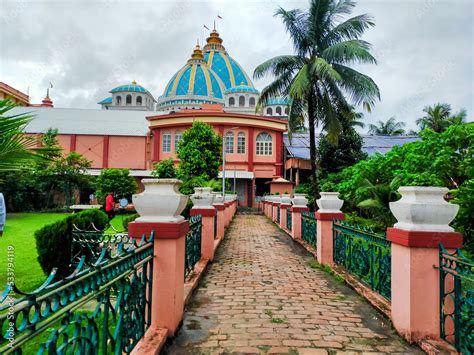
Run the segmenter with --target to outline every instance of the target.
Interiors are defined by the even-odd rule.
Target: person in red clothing
[[[107,213],[109,220],[111,220],[114,218],[115,214],[114,207],[115,204],[114,199],[111,193],[108,193],[106,197],[105,210],[106,214]]]

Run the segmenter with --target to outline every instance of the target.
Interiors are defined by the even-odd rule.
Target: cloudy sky
[[[280,20],[272,15],[278,6],[288,9],[308,7],[308,1],[260,0],[169,1],[93,0],[60,0],[52,1],[0,0],[0,80],[24,92],[28,89],[33,103],[41,101],[50,81],[54,86],[50,95],[56,107],[99,108],[96,102],[108,96],[108,91],[114,87],[135,80],[158,97],[173,74],[186,62],[198,38],[202,41],[208,34],[203,25],[211,26],[218,12],[223,19],[217,24],[228,52],[241,64],[250,76],[258,64],[271,57],[292,52],[291,44]],[[380,87],[382,97],[372,114],[366,114],[366,122],[385,120],[392,116],[407,123],[407,128],[415,128],[415,119],[419,117],[424,106],[438,102],[449,102],[456,111],[464,107],[468,111],[469,121],[473,121],[474,83],[474,2],[470,0],[359,0],[353,14],[369,13],[375,18],[376,27],[368,31],[364,38],[373,44],[373,51],[379,62],[377,66],[359,66],[358,69],[372,77]],[[269,82],[269,78],[254,82],[260,90]]]

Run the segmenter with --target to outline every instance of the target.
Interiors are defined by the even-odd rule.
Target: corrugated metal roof
[[[370,156],[376,153],[385,154],[392,149],[393,146],[397,145],[401,145],[419,140],[418,136],[376,136],[362,135],[363,141],[363,145],[362,150]],[[291,145],[287,134],[284,135],[284,143],[289,153],[289,157],[292,157],[309,160],[310,159],[309,144],[309,133],[300,133],[292,135]],[[316,138],[316,144],[319,145],[319,135]]]
[[[165,114],[163,113],[151,111],[106,110],[57,108],[17,107],[12,110],[12,114],[26,113],[27,112],[36,117],[26,126],[26,133],[41,133],[45,132],[50,128],[57,128],[60,134],[75,134],[108,135],[144,136],[149,132],[146,116]]]

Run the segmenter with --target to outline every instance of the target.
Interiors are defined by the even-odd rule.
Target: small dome
[[[275,105],[289,105],[290,103],[290,99],[287,97],[273,97],[275,98],[270,98],[267,103],[266,106]]]
[[[129,85],[125,85],[119,86],[111,90],[110,93],[127,92],[133,92],[148,93],[150,92],[140,85],[139,85],[134,81]]]
[[[244,85],[243,81],[239,86],[236,86],[229,89],[225,91],[225,94],[236,93],[252,93],[259,94],[259,91],[253,87],[245,85]]]
[[[106,98],[99,102],[97,103],[103,105],[108,104],[112,104],[112,97],[107,97],[109,98]]]

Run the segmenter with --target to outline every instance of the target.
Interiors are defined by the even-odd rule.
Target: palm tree
[[[466,117],[466,111],[463,109],[457,113],[451,116],[451,105],[444,103],[438,103],[432,106],[426,106],[422,111],[426,114],[422,117],[416,120],[416,122],[419,126],[421,130],[429,128],[434,131],[439,133],[444,131],[451,125],[457,124],[461,124],[465,123]]]
[[[35,148],[37,141],[35,137],[24,135],[23,128],[27,124],[32,120],[33,116],[26,114],[9,115],[8,112],[16,106],[11,100],[0,100],[0,171],[19,170],[25,167],[25,163],[29,163],[33,160],[44,159],[43,154],[52,150],[48,148]]]
[[[393,116],[386,121],[387,122],[379,121],[378,120],[377,124],[369,124],[369,129],[368,133],[372,135],[387,135],[391,136],[402,135],[406,132],[403,128],[405,126],[405,122],[397,122],[395,116]]]
[[[318,163],[315,136],[315,129],[319,124],[327,132],[330,140],[336,142],[341,129],[341,113],[349,111],[350,105],[346,98],[347,96],[355,107],[362,104],[368,111],[380,97],[379,90],[373,79],[349,67],[355,63],[377,63],[370,52],[371,44],[360,39],[365,30],[375,25],[373,19],[367,14],[356,16],[342,22],[342,17],[351,13],[355,3],[350,0],[311,0],[308,13],[298,9],[287,11],[280,7],[274,15],[281,17],[292,41],[295,53],[290,55],[283,55],[272,58],[259,65],[254,72],[254,78],[259,79],[270,73],[275,79],[263,89],[256,109],[263,107],[272,96],[289,96],[291,100],[289,118],[289,132],[295,126],[292,122],[303,115],[308,121],[310,137],[310,152],[312,172],[311,179],[314,198],[319,198]]]

